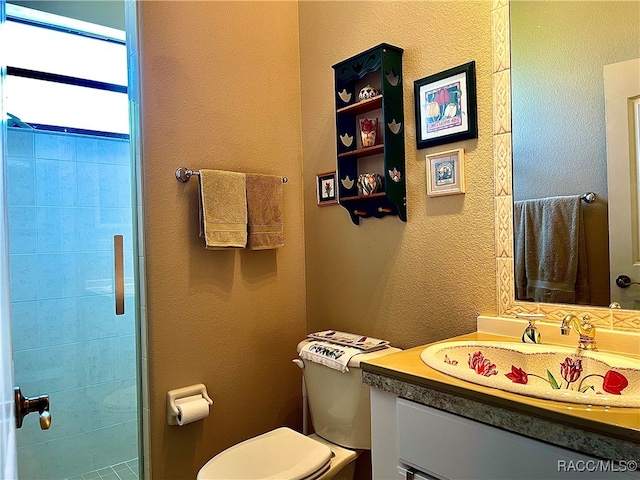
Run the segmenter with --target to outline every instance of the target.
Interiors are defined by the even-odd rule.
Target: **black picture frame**
[[[320,206],[333,205],[338,203],[337,190],[338,192],[337,177],[336,171],[322,173],[316,175],[317,204]]]
[[[420,149],[478,137],[476,87],[475,60],[467,63],[415,81],[414,86],[416,125],[416,136],[417,148]]]

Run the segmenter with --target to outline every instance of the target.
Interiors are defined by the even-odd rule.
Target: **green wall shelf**
[[[405,155],[402,71],[402,48],[383,43],[334,65],[335,85],[337,165],[339,203],[348,211],[353,223],[359,225],[360,219],[371,217],[379,218],[389,215],[398,216],[400,220],[407,222],[406,203]],[[358,189],[358,176],[367,173],[380,175],[383,179],[382,190],[364,196]],[[364,146],[360,130],[360,120],[376,118],[377,126],[375,143],[371,146]],[[371,86],[374,91],[370,98],[360,98],[361,89]]]

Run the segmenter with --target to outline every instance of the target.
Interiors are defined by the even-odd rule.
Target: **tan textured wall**
[[[305,335],[305,302],[300,101],[297,2],[150,2],[139,2],[145,206],[149,386],[153,479],[194,479],[199,468],[215,454],[230,445],[283,424],[300,426],[300,371],[291,364],[296,344]],[[288,176],[285,192],[284,224],[286,247],[277,251],[206,251],[197,234],[197,180],[181,185],[174,178],[174,170],[181,165],[191,168],[213,168]],[[168,426],[165,419],[165,395],[168,390],[201,382],[206,384],[215,403],[207,420],[183,427]]]
[[[334,328],[385,338],[403,349],[474,330],[477,314],[496,314],[494,247],[493,165],[492,154],[491,7],[490,1],[326,2],[303,1],[299,4],[304,169],[307,300],[307,328],[311,331]],[[408,223],[403,223],[395,217],[362,220],[359,227],[352,224],[346,211],[340,206],[316,207],[315,174],[335,169],[335,133],[334,129],[333,64],[383,41],[403,48]],[[476,61],[477,75],[479,138],[428,149],[416,150],[413,81],[472,60]],[[426,197],[425,154],[461,146],[466,150],[467,194],[438,198]]]

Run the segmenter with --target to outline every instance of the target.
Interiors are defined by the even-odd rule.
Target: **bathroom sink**
[[[597,405],[623,407],[640,407],[640,360],[608,353],[561,346],[487,341],[450,341],[429,346],[421,352],[421,359],[429,366],[450,376],[470,382],[531,397],[588,405]]]

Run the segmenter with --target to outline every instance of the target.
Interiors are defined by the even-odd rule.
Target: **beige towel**
[[[205,248],[212,249],[245,248],[247,241],[247,211],[245,174],[241,173],[213,170],[200,170],[199,182],[200,188],[200,236],[205,238]]]
[[[577,196],[553,197],[515,202],[514,208],[515,270],[517,298],[550,303],[588,304],[589,298],[586,246],[581,197]]]
[[[284,246],[283,222],[282,218],[283,186],[282,177],[269,175],[251,174],[246,174],[246,189],[248,220],[248,247],[253,250],[275,249]]]

